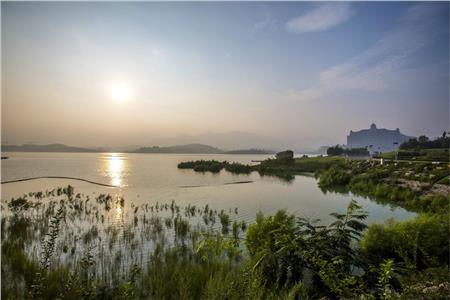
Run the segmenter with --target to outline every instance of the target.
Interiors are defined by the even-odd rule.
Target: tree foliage
[[[427,149],[444,148],[448,149],[450,146],[450,136],[447,135],[447,132],[444,132],[441,137],[435,138],[434,140],[430,140],[427,136],[423,135],[416,138],[409,139],[409,140],[405,142],[400,145],[400,149],[404,150],[419,149]]]

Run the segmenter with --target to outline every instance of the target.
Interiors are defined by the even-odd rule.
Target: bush
[[[331,156],[335,156],[342,155],[344,152],[343,148],[338,145],[337,145],[333,147],[329,147],[327,150],[327,155]]]
[[[401,299],[430,299],[435,300],[444,299],[448,299],[450,294],[449,271],[448,266],[427,269],[422,272],[415,272],[406,276],[402,281],[402,286],[405,287],[401,296]]]
[[[285,164],[289,164],[294,162],[294,155],[293,151],[289,150],[285,150],[287,151],[278,152],[276,155],[276,159],[278,163]]]
[[[363,251],[371,261],[378,263],[387,258],[391,258],[398,262],[406,263],[407,265],[421,269],[428,267],[440,266],[449,263],[449,249],[448,245],[449,227],[449,220],[448,215],[438,215],[422,214],[414,219],[401,222],[391,220],[385,224],[374,224],[370,225],[361,242],[361,246]]]
[[[319,181],[319,185],[321,188],[334,186],[335,185],[347,185],[350,181],[351,180],[351,176],[349,172],[344,169],[336,167],[331,167],[331,168],[327,170],[320,174]]]
[[[238,163],[229,163],[226,161],[221,162],[214,160],[207,161],[203,160],[194,161],[182,162],[178,164],[178,169],[192,169],[197,172],[208,172],[219,173],[224,167],[228,171],[232,173],[240,174],[241,173],[245,174],[249,174],[252,170],[251,166]]]
[[[251,166],[238,163],[230,163],[225,165],[225,170],[227,170],[229,172],[237,174],[248,174],[252,171]]]

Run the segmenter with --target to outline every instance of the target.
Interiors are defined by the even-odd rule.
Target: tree
[[[400,145],[400,149],[404,150],[417,149],[415,150],[422,149],[430,149],[445,148],[449,148],[449,146],[450,138],[445,131],[444,132],[441,137],[435,138],[434,140],[430,140],[427,136],[423,135],[418,138],[419,139],[414,138],[409,140],[405,142]]]
[[[413,149],[418,148],[420,144],[419,143],[416,138],[412,138],[405,142],[400,145],[400,149]]]
[[[419,143],[424,144],[428,142],[429,140],[429,138],[427,136],[423,135],[419,137],[418,140]]]
[[[289,150],[285,150],[287,151],[278,152],[276,155],[276,160],[282,163],[292,163],[294,160],[294,155],[293,151]]]
[[[327,155],[331,156],[335,156],[342,155],[344,152],[343,148],[342,148],[338,145],[337,145],[333,147],[329,147],[327,150]]]

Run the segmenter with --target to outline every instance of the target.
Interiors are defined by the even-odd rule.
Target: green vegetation
[[[335,156],[342,155],[344,153],[344,149],[338,145],[330,147],[327,150],[327,155],[331,156]]]
[[[341,147],[338,145],[334,146],[327,149],[327,155],[332,156],[337,156],[345,154],[345,155],[352,156],[367,156],[369,155],[369,151],[365,148],[359,148],[345,149]]]
[[[361,160],[352,160],[337,156],[308,158],[304,157],[290,161],[271,159],[251,168],[264,174],[288,177],[305,172],[314,172],[320,187],[324,190],[351,192],[372,197],[376,200],[419,212],[417,218],[401,222],[392,220],[382,224],[373,224],[366,228],[362,222],[366,216],[354,202],[350,203],[347,214],[332,214],[337,220],[327,227],[280,211],[274,216],[265,217],[259,213],[255,223],[248,227],[245,244],[248,251],[248,261],[254,274],[263,279],[262,287],[289,295],[294,295],[293,299],[317,299],[323,297],[330,299],[447,299],[450,292],[448,238],[450,234],[449,209],[449,165],[442,163],[425,162],[448,154],[448,149],[415,149],[400,151],[399,156],[407,152],[424,153],[420,162]]]
[[[418,138],[413,138],[408,141],[401,144],[398,151],[383,153],[377,156],[382,158],[391,159],[405,160],[420,161],[432,161],[449,162],[450,155],[449,150],[450,145],[449,144],[450,138],[445,131],[442,136],[432,140],[425,136],[421,136]]]
[[[224,168],[228,171],[232,173],[239,174],[243,173],[244,174],[248,174],[252,171],[250,166],[238,163],[230,163],[226,161],[221,162],[214,160],[207,161],[203,160],[194,161],[182,162],[178,164],[178,169],[192,169],[197,172],[211,172],[216,173],[220,172]]]
[[[200,161],[179,163],[178,168],[190,168],[200,172],[218,172],[224,168],[232,173],[247,174],[255,170],[262,175],[276,176],[288,181],[293,179],[296,174],[313,173],[319,180],[318,184],[322,190],[352,192],[365,196],[375,197],[378,201],[395,204],[410,210],[421,212],[449,212],[449,200],[448,195],[450,191],[448,185],[450,181],[448,165],[429,162],[402,162],[386,161],[382,164],[374,160],[351,160],[340,156],[314,157],[304,157],[293,159],[292,153],[286,152],[287,156],[280,152],[279,158],[263,160],[259,165],[252,166],[235,163],[212,161]],[[444,151],[444,149],[433,149],[437,151]]]
[[[229,172],[237,174],[247,174],[251,173],[252,169],[251,166],[233,162],[234,163],[226,163],[225,166],[225,170],[227,170]]]
[[[282,166],[283,168],[294,163],[293,152],[290,150],[277,153],[275,159],[270,159],[266,160],[259,166],[252,166],[239,163],[235,162],[231,163],[224,161],[221,162],[213,160],[208,161],[202,160],[183,162],[179,163],[178,166],[179,169],[192,169],[197,172],[211,172],[215,173],[219,172],[223,169],[229,172],[237,174],[248,174],[253,171],[257,171],[263,175],[265,174],[279,176],[285,178],[284,173],[273,170],[273,171],[269,168],[266,169],[265,166],[271,165]],[[292,175],[287,178],[292,180]]]
[[[281,163],[276,159],[269,159],[265,160],[259,165],[254,167],[255,169],[264,174],[288,174],[293,175],[307,173],[312,173],[317,172],[321,170],[327,169],[333,166],[339,166],[345,164],[345,159],[342,157],[330,157],[332,156],[325,157],[319,156],[321,157],[304,157],[295,159],[292,163]]]
[[[203,160],[182,162],[178,164],[178,169],[192,169],[198,172],[211,172],[216,173],[224,169],[230,172],[238,174],[248,174],[255,171],[262,175],[275,176],[283,179],[289,181],[293,179],[294,175],[308,173],[315,173],[329,168],[333,166],[344,166],[346,162],[344,157],[309,157],[305,156],[294,160],[292,151],[288,150],[283,152],[279,152],[275,158],[270,158],[263,161],[258,165],[254,165],[252,166],[239,163],[230,163],[226,161],[221,162],[213,160],[207,161]]]
[[[416,269],[423,269],[445,265],[449,265],[449,248],[448,241],[450,224],[448,215],[444,214],[436,215],[420,214],[416,219],[399,222],[393,220],[389,221],[385,224],[376,224],[370,225],[364,236],[361,244],[363,252],[367,254],[372,262],[380,262],[386,257],[390,257],[396,262],[404,263],[406,267]]]
[[[340,167],[332,166],[332,167],[323,172],[320,177],[319,186],[322,187],[330,187],[340,185],[346,185],[350,182],[352,178],[350,172]]]
[[[450,146],[450,137],[449,137],[447,132],[444,131],[441,137],[439,137],[433,140],[431,140],[426,136],[423,135],[416,139],[416,138],[411,139],[406,142],[405,142],[400,145],[400,149],[404,150],[408,150],[415,149],[413,150],[426,149],[438,149],[436,148],[444,149],[448,149]]]
[[[326,226],[315,220],[300,218],[279,210],[274,216],[257,215],[256,222],[250,225],[234,220],[232,215],[210,209],[208,205],[202,208],[191,205],[181,208],[175,202],[136,205],[108,195],[100,195],[93,199],[77,193],[70,186],[64,189],[35,193],[3,203],[1,226],[2,242],[1,291],[3,299],[321,299],[441,299],[450,292],[448,277],[448,217],[423,215],[404,223],[392,222],[382,225],[371,225],[367,231],[364,221],[368,215],[353,200],[345,213],[331,213],[335,221]],[[218,217],[222,229],[215,226]]]
[[[392,151],[394,152],[388,152],[380,154],[376,157],[383,158],[393,160],[396,158],[399,160],[423,161],[429,161],[448,162],[450,154],[448,148],[444,148],[440,149],[425,149],[399,150],[398,152]]]
[[[294,154],[292,150],[288,150],[284,151],[276,153],[275,158],[278,163],[283,164],[290,164],[294,162]]]
[[[380,200],[398,205],[414,211],[433,212],[437,213],[449,211],[448,187],[438,183],[448,178],[449,166],[429,163],[386,162],[382,165],[374,161],[356,161],[350,160],[345,163],[340,165],[318,171],[316,174],[319,179],[319,186],[326,191],[328,189],[333,190],[337,185],[346,189],[346,190],[365,195],[376,197]]]

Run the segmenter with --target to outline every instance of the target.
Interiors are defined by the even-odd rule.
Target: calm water
[[[318,188],[315,178],[307,176],[297,176],[290,182],[267,176],[261,176],[255,172],[249,175],[236,175],[223,171],[217,174],[207,173],[197,173],[191,170],[179,170],[176,165],[182,161],[202,159],[210,159],[234,161],[245,163],[265,159],[269,155],[227,155],[159,154],[61,153],[8,153],[9,159],[1,162],[2,181],[41,176],[64,176],[77,177],[108,184],[119,186],[119,188],[106,188],[79,181],[56,179],[43,179],[2,185],[2,199],[8,199],[32,191],[39,191],[69,184],[75,186],[76,190],[88,194],[109,193],[116,196],[124,196],[127,201],[131,201],[138,205],[147,203],[151,204],[174,201],[181,205],[193,204],[199,206],[207,204],[214,209],[231,209],[238,208],[238,218],[250,222],[259,210],[270,215],[278,209],[285,209],[289,212],[308,217],[317,217],[326,221],[331,220],[329,212],[343,212],[351,199],[357,200],[369,214],[368,222],[381,222],[389,218],[404,219],[415,215],[402,209],[379,204],[374,201],[350,194],[324,193]],[[227,184],[239,181],[254,181],[246,184]]]

